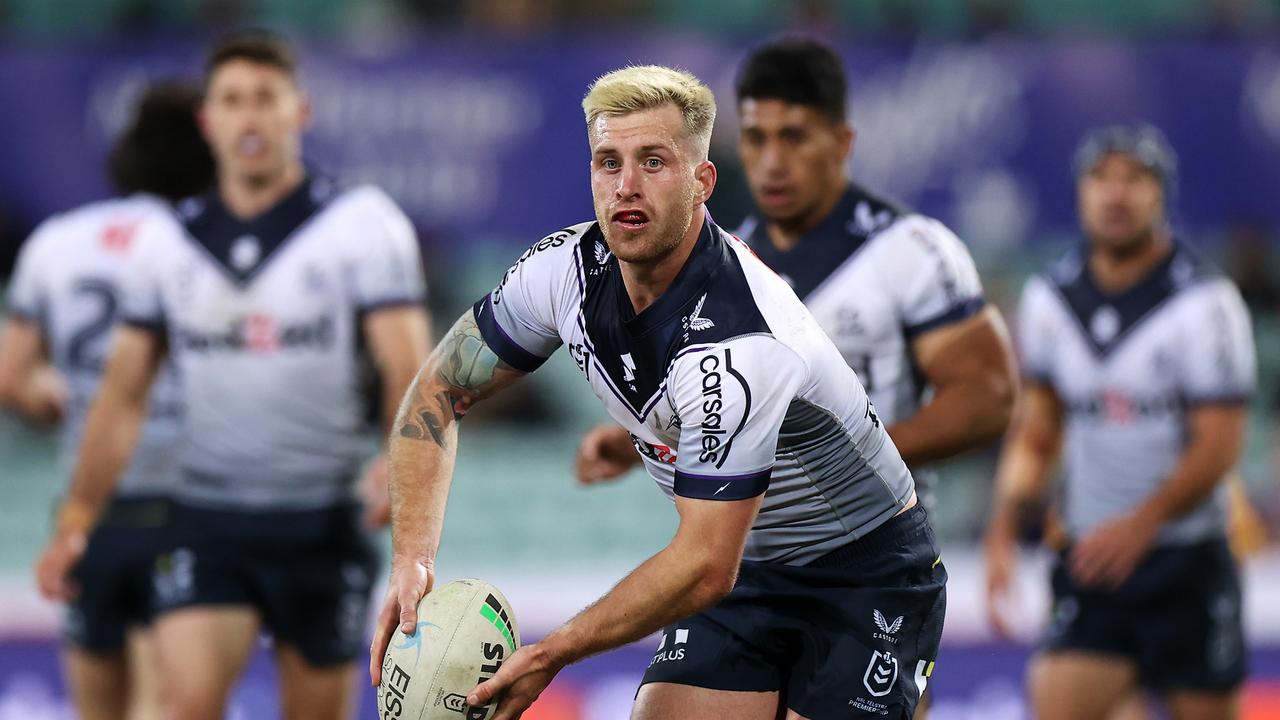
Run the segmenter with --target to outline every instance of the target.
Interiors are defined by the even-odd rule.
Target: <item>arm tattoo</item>
[[[419,385],[424,378],[420,375],[409,392],[417,401],[401,410],[403,418],[398,431],[402,438],[418,440],[430,439],[442,448],[446,446],[447,438],[445,430],[450,419],[455,422],[463,417],[470,403],[489,386],[501,361],[485,343],[472,316],[468,313],[458,320],[437,348],[431,361],[436,367],[434,376],[449,388],[439,391],[431,398],[422,398]]]
[[[467,314],[452,328],[449,337],[441,346],[442,358],[439,374],[449,386],[466,391],[478,392],[492,381],[499,359],[484,341],[479,329],[471,315]]]

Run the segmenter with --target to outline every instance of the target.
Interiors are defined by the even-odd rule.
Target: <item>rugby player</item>
[[[1058,510],[1066,540],[1052,573],[1053,612],[1040,650],[1029,669],[1029,689],[1037,718],[1106,719],[1143,689],[1159,696],[1176,720],[1236,717],[1246,668],[1238,571],[1225,538],[1227,489],[1223,481],[1242,453],[1248,399],[1254,388],[1255,355],[1248,314],[1236,286],[1172,234],[1166,214],[1176,180],[1176,156],[1161,133],[1149,125],[1101,127],[1085,137],[1075,156],[1079,217],[1087,243],[1026,284],[1019,311],[1017,336],[1026,387],[998,467],[995,505],[986,540],[989,614],[999,629],[1014,568],[1018,519],[1046,498],[1051,468],[1061,455],[1066,476]]]
[[[429,329],[422,304],[425,289],[416,237],[406,217],[384,193],[370,186],[347,187],[309,170],[301,159],[301,137],[309,116],[290,47],[272,34],[252,32],[229,36],[214,46],[207,60],[200,118],[218,167],[216,189],[179,205],[178,213],[138,227],[137,252],[122,290],[123,328],[118,332],[101,390],[90,411],[72,487],[59,513],[58,529],[45,554],[41,581],[49,593],[63,592],[65,570],[74,562],[133,448],[155,369],[166,354],[178,369],[184,409],[173,534],[154,576],[157,610],[156,633],[169,716],[181,720],[222,718],[228,693],[251,656],[260,627],[273,635],[285,717],[310,720],[345,717],[354,701],[353,662],[360,652],[378,555],[361,523],[353,487],[364,450],[357,361],[361,343],[367,344],[389,398],[389,416],[426,355]]]
[[[209,187],[213,180],[213,159],[196,123],[198,88],[169,81],[150,86],[140,97],[130,124],[116,141],[107,164],[117,198],[95,202],[45,220],[24,245],[8,293],[8,319],[0,336],[0,403],[37,423],[60,420],[59,467],[70,473],[88,406],[101,381],[109,335],[119,318],[119,288],[139,224],[149,215],[166,212],[167,204]],[[138,444],[96,531],[88,536],[85,554],[71,573],[75,589],[65,608],[63,666],[77,714],[86,720],[160,717],[153,643],[148,628],[151,620],[151,571],[170,512],[169,497],[175,477],[172,447],[178,435],[180,405],[172,372],[167,367],[158,372]]]
[[[706,159],[716,107],[710,90],[691,74],[650,65],[616,71],[594,82],[584,101],[596,219],[549,235],[528,249],[495,290],[457,321],[419,374],[403,403],[390,444],[393,540],[392,575],[369,660],[372,681],[379,682],[383,653],[394,628],[414,633],[417,601],[430,590],[458,439],[457,422],[473,404],[535,370],[562,344],[612,416],[643,444],[646,468],[676,506],[681,523],[669,545],[627,576],[610,593],[538,643],[521,648],[467,698],[472,708],[498,701],[497,720],[518,718],[564,665],[663,630],[663,640],[643,679],[633,718],[910,718],[933,669],[945,608],[945,571],[912,478],[852,370],[791,289],[743,244],[709,220],[704,205],[716,185],[716,167]]]

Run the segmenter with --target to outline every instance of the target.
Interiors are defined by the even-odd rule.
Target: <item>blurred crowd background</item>
[[[1010,314],[1024,279],[1079,241],[1069,154],[1081,134],[1093,125],[1144,120],[1163,128],[1181,157],[1180,180],[1173,208],[1178,236],[1217,261],[1239,284],[1253,316],[1259,356],[1259,387],[1242,476],[1268,539],[1280,534],[1280,76],[1280,0],[206,0],[0,0],[0,285],[22,240],[45,216],[109,194],[102,159],[138,91],[150,78],[197,75],[207,41],[221,30],[260,25],[283,31],[301,46],[303,80],[316,110],[305,152],[314,171],[381,185],[408,211],[420,233],[438,333],[493,284],[524,247],[556,229],[591,217],[585,134],[578,103],[591,78],[629,62],[682,65],[710,82],[721,104],[713,152],[721,177],[709,209],[721,224],[733,228],[751,209],[737,163],[732,88],[734,67],[753,42],[783,31],[804,31],[833,41],[847,60],[857,141],[850,170],[855,178],[945,221],[970,245],[990,298]],[[527,587],[525,607],[579,602],[570,588],[603,587],[666,542],[676,517],[649,480],[637,474],[613,486],[577,489],[569,473],[581,431],[605,417],[568,359],[554,360],[509,398],[468,415],[441,558],[445,576],[478,575]],[[0,605],[0,657],[8,638],[51,638],[57,613],[34,599],[29,566],[48,533],[50,504],[62,486],[50,432],[0,415]],[[993,449],[953,461],[944,470],[934,522],[955,558],[958,637],[981,640],[984,630],[961,596],[979,581],[977,564],[965,565],[986,519],[995,453]],[[1258,645],[1280,647],[1280,613],[1272,598],[1270,617],[1252,617]],[[1280,586],[1278,553],[1264,549],[1254,575]],[[4,675],[0,671],[0,719],[6,717]]]

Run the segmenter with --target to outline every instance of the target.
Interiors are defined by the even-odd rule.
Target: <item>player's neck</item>
[[[1123,292],[1134,286],[1171,253],[1173,248],[1172,239],[1167,232],[1158,232],[1141,248],[1132,252],[1117,252],[1104,249],[1095,249],[1090,252],[1089,263],[1090,271],[1097,286],[1106,293],[1113,294]]]
[[[258,216],[271,209],[302,183],[305,178],[305,169],[301,163],[288,165],[280,174],[261,182],[251,179],[220,174],[218,181],[219,196],[222,202],[232,215],[242,220],[247,220]]]
[[[652,263],[640,264],[623,262],[619,263],[623,281],[634,310],[638,314],[651,305],[668,289],[689,258],[706,221],[705,206],[699,206],[696,210],[689,228],[682,242],[668,255]]]
[[[766,231],[771,243],[779,252],[787,252],[794,248],[805,236],[828,218],[838,205],[848,188],[849,180],[842,178],[840,182],[833,185],[833,191],[816,204],[807,212],[795,218],[784,221],[766,221]]]

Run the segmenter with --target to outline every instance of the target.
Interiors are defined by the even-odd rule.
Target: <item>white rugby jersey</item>
[[[1246,403],[1254,388],[1255,354],[1248,312],[1235,286],[1185,247],[1177,244],[1170,256],[1130,290],[1111,296],[1095,286],[1082,249],[1070,254],[1045,275],[1033,277],[1025,287],[1018,316],[1018,344],[1025,375],[1052,388],[1061,399],[1065,410],[1063,514],[1069,531],[1077,539],[1102,522],[1134,509],[1163,483],[1185,448],[1188,410],[1202,403]],[[1158,540],[1164,544],[1194,542],[1223,534],[1225,490],[1222,486],[1206,503],[1165,527]]]
[[[642,312],[635,314],[617,265],[596,222],[583,223],[543,239],[524,253],[493,292],[475,305],[473,312],[485,340],[502,359],[520,371],[532,372],[563,343],[613,418],[629,430],[651,476],[668,496],[731,500],[766,495],[746,545],[746,560],[803,565],[870,532],[905,506],[912,494],[912,479],[855,376],[795,294],[743,244],[707,221],[687,262],[666,292]]]
[[[765,263],[789,283],[859,377],[883,421],[890,425],[911,417],[922,407],[928,387],[913,357],[911,342],[920,334],[971,317],[985,306],[982,286],[974,263],[965,245],[939,221],[908,211],[852,183],[832,212],[788,251],[779,251],[770,240],[764,223],[754,216],[746,220],[738,233]],[[915,469],[913,474],[927,498],[932,472]]]
[[[137,256],[124,287],[124,321],[166,334],[171,361],[179,370],[186,414],[178,496],[186,501],[206,505],[255,509],[301,509],[327,505],[349,497],[361,458],[363,404],[357,374],[362,314],[389,305],[422,303],[425,290],[417,241],[408,219],[384,193],[370,186],[342,190],[326,179],[309,179],[264,214],[245,222],[232,217],[214,193],[181,203],[176,215],[145,224],[139,232]]]
[[[139,195],[93,203],[54,217],[40,225],[23,247],[8,291],[8,313],[39,324],[53,364],[68,382],[69,399],[60,434],[59,463],[65,473],[72,471],[88,408],[98,389],[109,348],[109,337],[119,317],[120,285],[129,257],[137,252],[136,236],[139,225],[149,216],[164,215],[168,206],[152,196]],[[135,452],[119,482],[117,493],[121,496],[166,494],[172,488],[175,471],[173,459],[179,436],[180,403],[171,369],[163,368],[150,394],[149,411]]]

